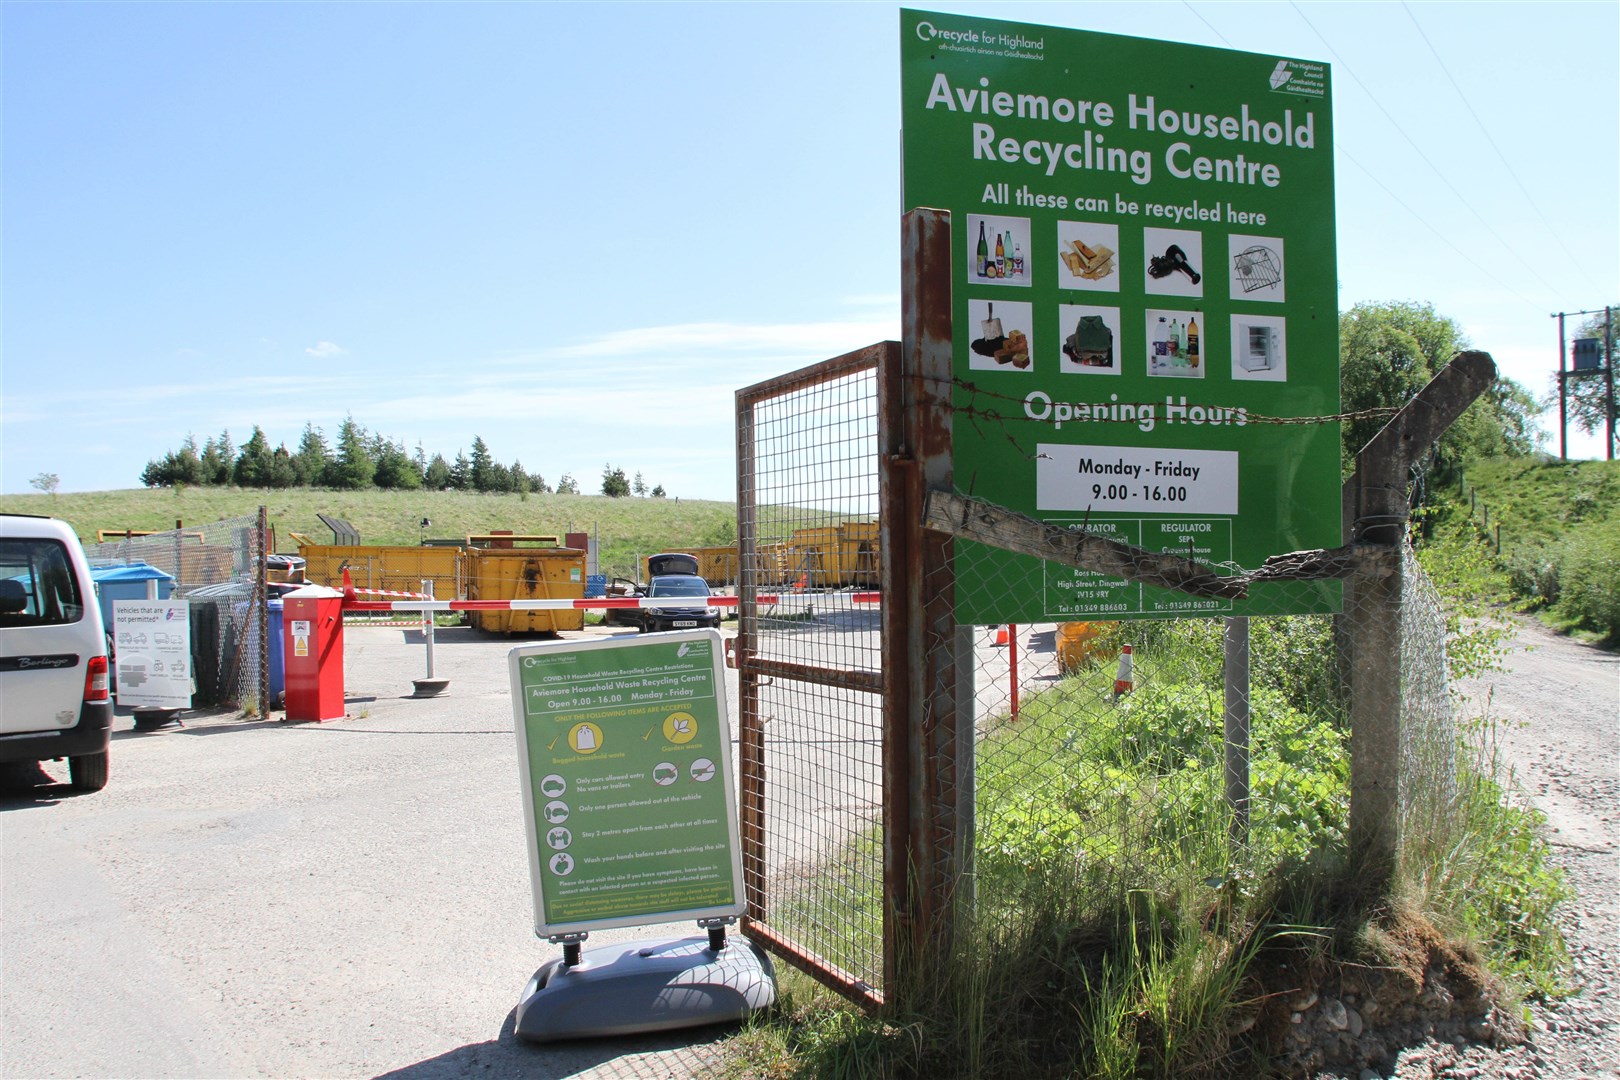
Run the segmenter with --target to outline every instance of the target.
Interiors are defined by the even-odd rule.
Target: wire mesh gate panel
[[[742,841],[749,935],[790,962],[858,1001],[882,1000],[884,891],[881,821],[883,780],[879,605],[873,602],[880,539],[876,368],[889,347],[880,344],[738,391],[739,633],[737,647]]]

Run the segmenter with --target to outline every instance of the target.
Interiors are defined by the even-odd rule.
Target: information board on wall
[[[509,656],[537,933],[543,936],[623,926],[741,914],[743,902],[730,727],[723,673],[721,636],[711,630],[522,645]]]
[[[191,688],[189,603],[184,600],[120,600],[113,600],[113,638],[116,660],[115,697],[120,706],[136,708],[187,709],[191,707]]]
[[[1085,528],[1152,551],[1175,552],[1206,563],[1256,567],[1272,554],[1340,544],[1340,425],[1329,418],[1340,410],[1330,82],[1327,65],[1290,58],[952,15],[901,12],[904,203],[951,212],[953,273],[954,474],[957,490],[1063,527]],[[1245,601],[1200,598],[957,542],[958,618],[975,624],[1081,617],[1287,614],[1338,610],[1337,582],[1256,584]]]

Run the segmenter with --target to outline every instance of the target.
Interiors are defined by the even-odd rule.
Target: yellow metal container
[[[202,533],[183,533],[171,543],[150,543],[140,546],[140,558],[147,563],[176,577],[179,587],[187,588],[229,582],[235,573],[237,550],[228,546],[204,544]],[[116,542],[124,537],[119,532],[108,542]]]
[[[796,584],[802,579],[807,588],[834,588],[842,584],[845,575],[839,539],[839,527],[834,525],[796,529],[793,533],[791,543],[797,554],[792,574]]]
[[[178,579],[189,586],[222,583],[232,580],[236,557],[236,551],[230,547],[184,544],[179,546],[179,571],[162,568],[175,573]],[[148,560],[156,565],[156,560]]]
[[[758,587],[772,589],[790,583],[790,572],[792,565],[793,553],[790,545],[780,542],[761,544],[758,550],[758,564],[755,568],[755,582]]]
[[[526,548],[476,548],[467,552],[469,600],[582,599],[584,595],[586,551],[559,547]],[[473,626],[495,633],[548,633],[583,630],[584,612],[579,609],[559,610],[513,610],[469,612]]]
[[[880,557],[880,526],[878,522],[846,522],[837,527],[840,556],[839,568],[843,576],[839,584],[865,588],[874,588],[878,585]]]
[[[333,588],[342,588],[343,569],[348,569],[352,583],[359,590],[378,590],[392,592],[421,593],[423,580],[432,580],[435,599],[463,599],[467,597],[463,554],[461,548],[437,546],[362,546],[300,545],[299,554],[306,560],[305,577],[309,582]]]
[[[713,588],[736,588],[739,577],[739,561],[737,545],[725,546],[681,549],[697,557],[699,564],[698,574]]]

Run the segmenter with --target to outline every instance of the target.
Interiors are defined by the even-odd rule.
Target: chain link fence
[[[1352,757],[1341,616],[1309,616],[1070,622],[974,629],[971,650],[975,741],[974,870],[980,898],[1017,896],[1032,878],[1061,869],[1076,890],[1094,893],[1100,906],[1139,889],[1217,888],[1236,874],[1254,875],[1308,859],[1319,849],[1343,850],[1348,839]],[[1375,614],[1401,623],[1401,810],[1404,832],[1424,833],[1455,797],[1457,729],[1446,687],[1445,622],[1438,594],[1405,548],[1399,611]],[[1005,578],[966,584],[957,576],[955,586],[1001,594],[1040,589],[1041,581]],[[1243,639],[1247,665],[1233,664],[1233,638]],[[941,634],[929,646],[948,649],[952,642]]]
[[[1054,881],[1072,910],[1116,911],[1124,898],[1141,893],[1213,905],[1225,884],[1348,847],[1352,839],[1352,681],[1368,625],[1390,631],[1378,648],[1393,648],[1399,749],[1394,807],[1401,834],[1425,835],[1452,809],[1457,786],[1457,730],[1447,686],[1446,623],[1439,596],[1404,543],[1380,556],[1355,547],[1280,561],[1289,581],[1312,581],[1343,596],[1343,614],[1039,622],[1031,625],[961,626],[949,618],[925,623],[913,657],[953,656],[952,690],[932,697],[907,732],[885,731],[883,685],[912,673],[882,669],[883,634],[897,596],[884,594],[881,612],[831,554],[842,527],[870,528],[887,503],[880,482],[877,355],[854,354],[738,393],[742,602],[739,647],[745,872],[749,887],[751,935],[855,1000],[882,1001],[902,938],[885,932],[909,868],[884,858],[901,840],[885,833],[885,799],[926,797],[945,814],[904,842],[952,850],[965,887],[931,905],[934,911],[966,912],[981,927],[1008,923],[1031,895],[1053,896]],[[953,596],[958,609],[983,609],[999,597],[1044,595],[1053,562],[981,558],[975,544],[959,539],[949,560],[917,588],[923,597]],[[896,738],[923,743],[949,727],[966,762],[939,762],[907,792],[894,790]],[[1280,569],[1219,566],[1210,574],[1251,584]]]
[[[164,583],[172,597],[189,601],[194,708],[228,707],[260,712],[259,697],[268,680],[260,678],[270,642],[260,643],[261,628],[268,624],[266,584],[263,571],[267,537],[259,519],[251,515],[145,535],[107,538],[85,550],[93,569],[144,564],[170,576]]]
[[[1442,826],[1454,813],[1460,796],[1459,755],[1462,744],[1459,727],[1459,703],[1452,687],[1447,649],[1448,619],[1439,590],[1419,565],[1411,546],[1402,546],[1403,588],[1399,616],[1401,623],[1401,792],[1402,836],[1421,840],[1448,834]]]

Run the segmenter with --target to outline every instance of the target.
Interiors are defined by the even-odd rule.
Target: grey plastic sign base
[[[776,1002],[774,968],[768,956],[740,935],[729,938],[724,949],[715,952],[705,936],[606,945],[582,952],[579,964],[568,966],[559,958],[538,969],[527,985],[516,1011],[515,1034],[526,1041],[537,1042],[643,1033],[740,1020]]]

